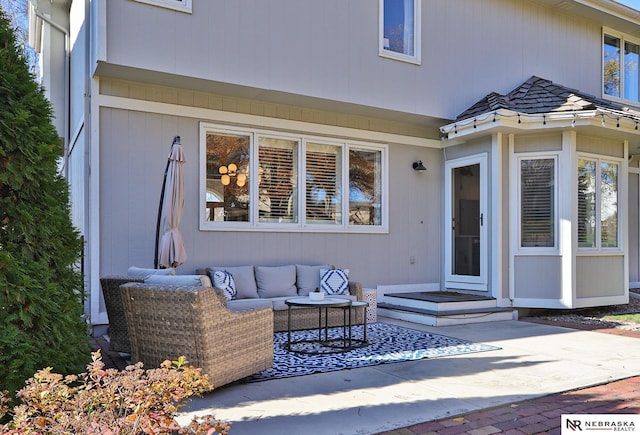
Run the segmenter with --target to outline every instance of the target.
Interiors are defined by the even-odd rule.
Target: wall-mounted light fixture
[[[426,169],[426,168],[421,160],[417,160],[419,161],[413,162],[413,169],[416,171],[425,171]]]

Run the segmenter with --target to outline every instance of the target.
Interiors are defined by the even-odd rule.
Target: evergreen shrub
[[[59,138],[52,121],[52,109],[41,88],[30,73],[25,60],[18,47],[10,22],[4,12],[0,8],[0,390],[15,391],[25,386],[25,380],[44,367],[50,367],[62,373],[79,373],[90,359],[90,350],[87,338],[88,328],[83,316],[84,293],[82,276],[78,269],[83,247],[82,240],[71,221],[68,186],[58,172],[58,159],[61,147]]]

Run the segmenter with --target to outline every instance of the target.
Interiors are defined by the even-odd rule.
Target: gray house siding
[[[105,9],[106,49],[98,69],[98,75],[123,73],[117,67],[133,68],[146,81],[163,81],[186,87],[202,86],[212,92],[231,93],[233,84],[243,88],[234,90],[249,98],[268,100],[289,99],[288,103],[308,97],[320,99],[306,103],[330,105],[349,104],[435,118],[451,119],[490,90],[511,88],[533,74],[576,87],[586,92],[599,93],[601,84],[601,23],[590,22],[572,13],[542,6],[529,0],[429,0],[422,7],[422,65],[418,66],[378,57],[378,2],[369,0],[285,1],[240,0],[231,2],[215,0],[196,3],[193,14],[180,13],[127,0],[109,0]]]
[[[295,263],[306,264],[327,263],[350,269],[353,277],[367,286],[374,287],[379,284],[440,282],[440,206],[441,150],[391,143],[389,153],[389,200],[389,234],[347,234],[339,233],[202,231],[198,229],[199,202],[198,125],[200,121],[215,122],[215,119],[197,119],[106,108],[102,108],[100,115],[100,270],[103,275],[124,273],[130,265],[152,266],[158,199],[171,138],[177,133],[181,136],[187,159],[185,167],[185,207],[181,228],[189,258],[180,268],[180,273],[191,273],[198,267],[251,264],[274,265]],[[428,172],[417,174],[411,167],[411,163],[421,158],[429,168]]]
[[[485,152],[490,179],[488,216],[493,223],[488,232],[488,291],[508,305],[512,296],[511,231],[510,141],[515,140],[515,152],[562,149],[563,140],[559,134],[530,136],[518,129],[488,133],[480,140],[455,147],[440,141],[439,129],[491,91],[503,92],[536,75],[601,97],[602,91],[602,27],[637,35],[637,19],[608,0],[553,2],[546,0],[431,0],[422,2],[421,65],[389,59],[378,55],[378,2],[369,0],[234,0],[194,1],[191,14],[130,0],[70,0],[51,3],[43,0],[36,2],[70,16],[69,108],[54,91],[57,121],[68,117],[69,138],[66,173],[71,183],[74,220],[87,238],[87,285],[92,297],[91,312],[106,321],[102,306],[98,306],[100,276],[125,272],[130,265],[150,266],[153,259],[155,222],[164,166],[172,137],[179,134],[187,153],[185,210],[181,227],[189,258],[179,273],[190,273],[198,267],[216,264],[269,264],[326,262],[350,268],[354,276],[367,287],[418,284],[441,285],[444,281],[444,160]],[[388,147],[389,232],[378,234],[236,231],[201,231],[199,225],[199,125],[226,123],[215,114],[240,114],[232,124],[250,128],[277,123],[279,129],[304,134],[305,123],[317,134],[320,127],[351,129],[355,140],[378,135]],[[621,157],[625,148],[582,135],[577,136],[577,150]],[[628,258],[611,266],[628,270],[632,281],[640,282],[640,247],[630,246]],[[628,191],[631,213],[639,207],[637,182]],[[416,174],[410,163],[421,159],[429,170]],[[49,65],[58,82],[61,74],[59,60]],[[638,238],[637,219],[630,226],[628,236]],[[59,57],[59,43],[48,56]]]

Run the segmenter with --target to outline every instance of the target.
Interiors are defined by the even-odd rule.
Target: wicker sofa
[[[274,332],[288,331],[288,306],[284,303],[286,299],[299,296],[307,296],[309,292],[319,287],[319,271],[323,268],[332,268],[328,265],[309,266],[305,265],[287,265],[274,267],[252,266],[196,268],[196,275],[208,275],[214,283],[213,272],[217,270],[229,270],[236,278],[239,298],[227,302],[227,306],[230,310],[239,311],[248,309],[269,308],[273,310]],[[296,330],[318,328],[318,308],[305,308],[297,307],[291,309],[291,329]],[[285,291],[261,290],[261,286],[269,287],[264,276],[272,277],[275,273],[281,273],[284,269],[288,269],[289,283],[284,287],[291,288]],[[335,297],[348,298],[354,301],[363,301],[362,285],[355,281],[348,281],[349,294]],[[344,322],[343,311],[334,309],[327,312],[328,317],[328,326],[342,326]],[[352,321],[356,324],[363,323],[365,314],[364,308],[352,308]],[[322,323],[324,324],[325,311],[321,309]],[[294,267],[294,276],[289,275]],[[293,279],[294,287],[290,287]],[[247,290],[251,285],[253,289]],[[216,288],[220,293],[222,289]]]
[[[117,275],[101,277],[100,281],[109,322],[109,350],[131,354],[132,350],[129,338],[129,329],[124,310],[120,288],[124,284],[131,282],[143,282],[147,276]],[[241,311],[265,308],[271,308],[273,312],[273,332],[287,331],[288,325],[288,314],[287,307],[284,301],[287,297],[279,297],[267,298],[255,293],[254,297],[247,297],[232,301],[225,301],[227,308],[232,311]],[[314,308],[292,308],[291,328],[295,330],[316,328],[318,324],[318,310]],[[349,296],[352,300],[363,301],[362,285],[355,281],[349,281]],[[296,276],[296,294],[288,297],[307,295],[310,289],[319,284],[309,283],[305,287],[301,276]],[[329,320],[329,326],[339,326],[343,324],[343,313],[339,310],[328,310]],[[363,323],[365,312],[361,308],[352,310],[352,319],[356,324]],[[210,276],[213,268],[200,268],[196,270],[196,274]],[[310,272],[314,272],[313,267],[318,268],[322,266],[304,266],[296,268],[300,270],[308,267]],[[217,292],[222,293],[222,289],[216,289]],[[322,319],[324,323],[324,311]],[[239,284],[243,284],[240,279]]]
[[[268,309],[234,312],[227,309],[224,298],[211,287],[171,286],[130,282],[121,286],[122,301],[129,331],[133,362],[142,361],[146,367],[158,367],[165,359],[174,360],[181,355],[185,356],[192,366],[202,368],[216,388],[273,366],[273,311]]]
[[[100,279],[101,287],[109,322],[109,350],[112,351],[131,354],[131,346],[129,338],[129,331],[128,327],[121,295],[120,286],[129,282],[144,282],[144,276],[105,276]]]

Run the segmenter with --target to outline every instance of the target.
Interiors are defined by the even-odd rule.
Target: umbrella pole
[[[154,261],[154,268],[158,269],[159,265],[158,250],[159,244],[161,217],[162,210],[164,201],[164,196],[166,184],[166,180],[170,162],[170,160],[168,156],[164,175],[158,210],[155,242]],[[170,157],[172,148],[175,143],[180,142],[180,136],[175,136],[170,149]]]

